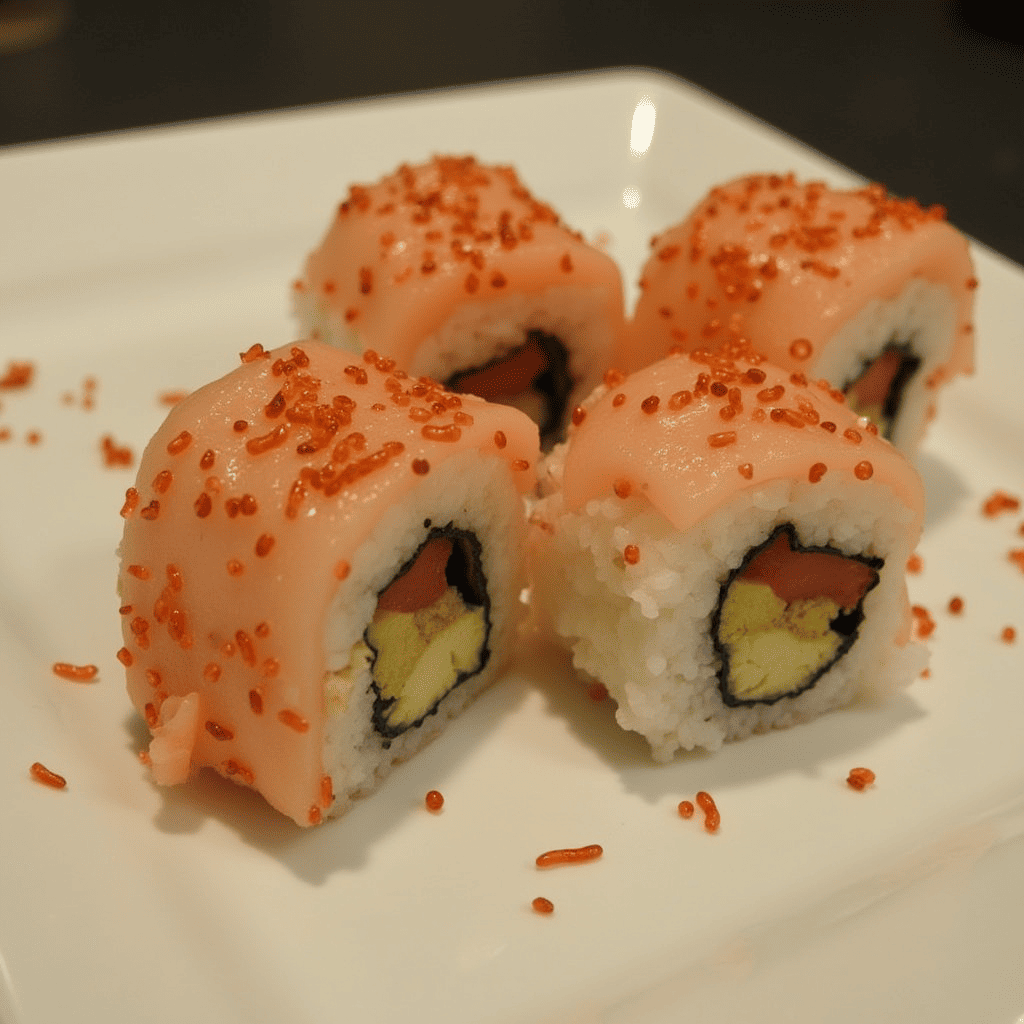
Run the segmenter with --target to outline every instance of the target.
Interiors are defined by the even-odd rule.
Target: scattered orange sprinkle
[[[234,738],[234,733],[231,729],[227,728],[212,720],[208,720],[205,724],[206,731],[218,741],[227,741]]]
[[[33,778],[43,784],[56,789],[64,789],[67,785],[67,780],[62,776],[52,771],[39,762],[34,762],[30,768],[30,773]]]
[[[997,490],[985,500],[982,506],[982,512],[987,517],[992,518],[1005,512],[1014,512],[1020,509],[1020,499],[1015,496],[1003,491]]]
[[[935,623],[927,609],[920,605],[913,605],[911,610],[915,620],[917,628],[917,633],[920,638],[926,638],[934,632],[935,627]]]
[[[581,863],[595,860],[601,857],[604,849],[599,845],[593,844],[585,847],[556,849],[543,853],[536,858],[536,865],[540,868],[546,868],[559,865]]]
[[[913,553],[908,560],[906,566],[907,572],[913,574],[917,574],[921,572],[923,568],[923,559],[918,555]]]
[[[691,818],[695,812],[694,804],[688,800],[683,800],[678,805],[678,813],[682,818],[687,819]]]
[[[258,343],[254,343],[251,347],[244,352],[239,354],[242,363],[249,363],[263,357],[268,357],[269,353],[264,350],[262,344]]]
[[[239,778],[249,785],[253,785],[255,778],[254,772],[247,766],[233,758],[227,760],[222,764],[222,768],[226,775]]]
[[[544,897],[538,896],[532,900],[531,906],[536,913],[544,915],[549,915],[553,913],[554,909],[554,905],[552,901]]]
[[[89,682],[95,680],[98,674],[98,667],[92,664],[84,665],[76,665],[57,661],[52,667],[53,674],[60,678],[77,682]]]
[[[435,813],[441,810],[444,804],[444,797],[438,790],[431,790],[427,792],[424,800],[426,808],[430,811]]]
[[[0,389],[13,390],[27,387],[31,384],[34,374],[34,364],[27,361],[21,362],[13,361],[8,362],[7,372],[0,379]]]
[[[701,791],[696,794],[696,802],[704,814],[705,818],[704,823],[704,827],[707,832],[712,833],[716,832],[720,826],[721,818],[717,807],[711,795],[705,791]]]
[[[290,728],[299,733],[304,733],[308,731],[310,726],[308,721],[294,710],[285,708],[279,711],[277,717],[280,722]]]
[[[100,446],[104,465],[109,468],[120,467],[129,467],[133,465],[134,455],[131,447],[118,445],[110,434],[101,437]]]
[[[955,596],[949,600],[948,610],[951,614],[958,615],[963,611],[964,604],[963,599],[957,596]]]
[[[1016,636],[1016,631],[1014,627],[1010,626],[1005,626],[1001,632],[1000,637],[1003,642],[1009,644],[1015,642]]]
[[[189,432],[184,430],[169,442],[166,449],[169,454],[176,455],[185,451],[190,445],[192,441],[192,437]]]
[[[861,791],[874,783],[876,778],[875,774],[871,769],[860,767],[852,768],[846,780],[848,786],[856,790]]]

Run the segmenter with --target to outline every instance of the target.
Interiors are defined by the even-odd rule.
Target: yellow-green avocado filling
[[[834,660],[844,638],[831,630],[831,622],[840,612],[839,605],[826,598],[798,600],[788,604],[776,595],[769,585],[738,580],[729,588],[721,613],[720,642],[730,650],[730,691],[738,701],[771,701],[801,687],[806,680]]]
[[[373,719],[377,731],[388,741],[436,711],[440,702],[455,686],[481,670],[488,661],[489,607],[485,580],[479,564],[480,546],[474,534],[449,527],[432,530],[414,556],[379,595],[377,609],[364,635],[372,655],[372,685],[375,692]]]
[[[863,598],[878,583],[881,559],[845,556],[832,548],[801,548],[797,543],[794,529],[789,525],[778,528],[765,543],[752,551],[723,587],[719,606],[713,621],[713,641],[722,661],[720,687],[725,703],[732,706],[772,702],[807,690],[852,647],[863,619]]]

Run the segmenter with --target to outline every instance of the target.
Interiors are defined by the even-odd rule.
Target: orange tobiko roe
[[[565,510],[578,511],[592,499],[641,493],[680,532],[688,531],[740,491],[778,480],[808,480],[812,468],[822,464],[826,470],[818,479],[846,479],[852,483],[886,487],[915,515],[907,530],[915,539],[923,525],[924,491],[920,475],[893,446],[874,434],[824,382],[810,383],[801,373],[788,373],[764,361],[748,344],[732,343],[718,352],[699,351],[675,354],[631,375],[613,390],[591,396],[584,419],[570,430],[562,486]],[[652,394],[662,399],[654,415],[642,411],[642,402]],[[720,430],[727,411],[729,431]],[[749,466],[749,474],[736,471]]]
[[[929,373],[930,386],[973,370],[973,297],[977,285],[966,239],[947,222],[942,207],[922,208],[914,199],[894,199],[878,184],[849,191],[834,191],[821,182],[799,183],[792,174],[756,174],[737,179],[712,189],[685,220],[651,239],[652,253],[641,273],[639,297],[630,327],[631,344],[624,368],[631,371],[665,356],[673,346],[688,349],[712,348],[740,338],[749,338],[769,361],[783,368],[815,375],[817,363],[830,338],[872,300],[893,300],[915,278],[949,287],[955,309],[952,348],[946,360]]]

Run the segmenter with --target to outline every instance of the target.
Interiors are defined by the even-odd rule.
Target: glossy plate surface
[[[334,1021],[599,1022],[1013,1022],[1024,1016],[1024,576],[1007,555],[1020,546],[1020,513],[985,519],[980,504],[997,488],[1024,495],[1020,268],[977,247],[979,374],[950,388],[920,460],[930,499],[921,573],[911,578],[912,596],[936,618],[931,674],[885,707],[858,706],[808,725],[660,766],[569,678],[564,659],[536,647],[454,727],[342,820],[302,832],[251,795],[209,774],[169,792],[152,787],[136,758],[143,733],[128,704],[116,651],[121,644],[114,586],[121,503],[133,471],[103,466],[103,435],[139,452],[167,410],[160,397],[222,375],[254,341],[269,347],[291,340],[287,287],[348,185],[437,152],[473,152],[487,162],[513,162],[528,185],[591,238],[605,237],[632,291],[651,234],[681,217],[712,184],[749,171],[789,170],[844,185],[856,179],[827,160],[680,82],[650,72],[620,72],[322,108],[13,150],[0,154],[0,359],[34,363],[31,387],[0,390],[0,760],[0,1020],[3,1024]],[[676,803],[703,788],[715,796],[724,822],[717,836],[676,815]],[[551,847],[603,844],[599,863],[539,872],[533,858]],[[50,671],[54,661],[98,664],[98,682],[68,683]],[[35,760],[68,777],[67,790],[50,790],[28,779]],[[852,766],[872,767],[878,784],[859,794],[843,783]],[[442,814],[426,813],[422,796],[435,787],[447,797]],[[555,902],[550,918],[529,909],[538,894]],[[999,640],[1006,625],[1022,632],[1016,645]],[[960,616],[945,611],[954,594],[965,601]]]

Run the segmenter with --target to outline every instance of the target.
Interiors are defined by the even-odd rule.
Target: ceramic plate
[[[650,235],[683,215],[712,184],[752,170],[791,170],[841,185],[857,179],[811,150],[674,79],[648,72],[617,72],[326,107],[8,150],[0,158],[0,374],[14,361],[33,364],[29,387],[0,389],[0,790],[6,821],[0,846],[0,1018],[4,1024],[337,1021],[501,1022],[836,1021],[1015,1022],[1024,1012],[1024,756],[1024,573],[1010,560],[1022,514],[983,517],[981,504],[996,488],[1024,495],[1024,403],[1019,402],[1022,270],[977,246],[979,374],[950,388],[921,457],[930,510],[912,595],[935,618],[931,675],[885,706],[859,705],[805,726],[655,766],[641,741],[616,729],[609,705],[591,702],[556,654],[532,647],[505,681],[345,818],[305,831],[213,773],[167,792],[152,786],[137,759],[143,731],[124,694],[115,580],[120,506],[134,471],[104,465],[103,437],[138,454],[166,411],[167,397],[227,372],[245,347],[289,342],[288,285],[348,186],[436,152],[473,152],[487,162],[513,162],[532,189],[621,261],[630,299]],[[541,873],[533,861],[542,850],[593,843],[605,847],[600,862]],[[715,836],[676,815],[676,803],[703,788],[716,797],[723,823]],[[98,665],[97,681],[77,684],[54,676],[54,662]],[[61,792],[29,779],[36,760],[68,778]],[[875,787],[856,793],[843,780],[859,764],[878,773]],[[426,813],[422,797],[436,787],[447,797],[441,814]],[[555,902],[551,917],[530,910],[539,894]],[[999,639],[1005,625],[1021,631],[1016,645]],[[955,594],[965,603],[959,616],[945,610]]]

